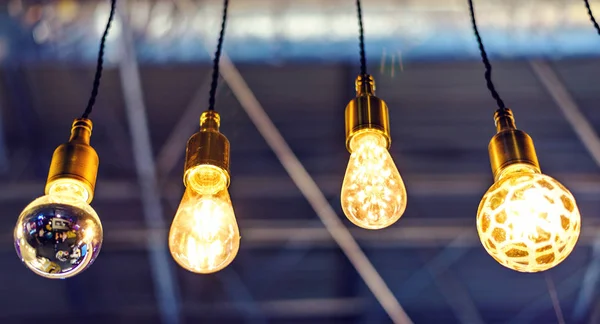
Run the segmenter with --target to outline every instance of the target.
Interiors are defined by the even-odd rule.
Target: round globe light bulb
[[[407,193],[402,179],[391,156],[388,151],[386,138],[379,132],[371,130],[366,130],[353,136],[350,142],[351,155],[342,186],[341,197],[341,202],[344,213],[351,222],[360,227],[368,229],[380,229],[391,225],[397,221],[405,211],[407,202]]]
[[[14,243],[17,254],[25,265],[35,273],[46,278],[63,279],[76,275],[90,266],[99,254],[103,239],[103,232],[100,220],[93,208],[87,202],[89,194],[85,186],[75,180],[69,179],[58,179],[50,187],[47,195],[38,198],[25,207],[18,218],[14,233]]]
[[[501,264],[511,269],[522,272],[537,272],[547,270],[559,264],[572,252],[580,233],[580,214],[573,196],[564,186],[554,179],[525,164],[515,164],[508,167],[499,174],[497,180],[484,195],[478,208],[477,221],[477,229],[482,243],[489,254]]]
[[[201,165],[193,168],[186,175],[187,187],[172,224],[169,235],[169,246],[172,256],[180,266],[192,272],[205,274],[219,271],[231,263],[237,254],[240,244],[240,235],[232,205],[227,188],[228,176],[222,169],[209,165]]]

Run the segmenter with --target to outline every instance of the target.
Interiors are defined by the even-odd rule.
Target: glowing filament
[[[238,252],[240,238],[237,224],[231,202],[226,188],[226,184],[220,176],[215,176],[212,169],[208,167],[208,175],[191,174],[188,178],[188,186],[172,224],[169,236],[169,247],[174,258],[181,266],[190,271],[200,273],[212,273],[222,269],[232,262]],[[221,190],[213,194],[206,193],[214,192],[214,188],[221,188]],[[202,179],[197,182],[191,182],[192,179]],[[206,181],[206,179],[213,179],[213,181]]]
[[[369,229],[378,229],[386,227],[397,221],[402,215],[406,207],[406,191],[402,179],[386,146],[386,141],[382,134],[375,131],[365,131],[354,136],[350,144],[352,151],[342,187],[341,200],[343,210],[348,219],[358,226]]]
[[[580,215],[574,198],[571,193],[556,180],[540,173],[528,166],[518,164],[508,168],[484,195],[480,204],[477,217],[477,227],[480,238],[487,251],[500,263],[509,268],[524,272],[534,272],[548,270],[561,262],[572,252],[580,232]]]

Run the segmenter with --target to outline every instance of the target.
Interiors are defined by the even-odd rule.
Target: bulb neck
[[[92,201],[96,182],[99,163],[99,159],[97,153],[90,145],[90,141],[93,125],[91,120],[86,118],[79,118],[74,120],[72,125],[71,134],[68,142],[61,145],[54,151],[50,166],[45,189],[45,194],[50,194],[58,184],[67,180],[76,183],[84,188],[87,193],[85,196],[88,203]]]
[[[512,174],[517,173],[537,173],[537,174],[541,173],[540,170],[528,164],[518,163],[513,163],[504,168],[498,173],[497,178],[496,180],[500,180]]]
[[[207,111],[203,112],[200,118],[200,131],[208,131],[219,132],[220,122],[220,116],[217,112],[208,110],[210,111]]]
[[[374,145],[381,147],[386,147],[387,143],[387,139],[378,131],[374,131],[369,129],[365,129],[356,133],[351,139],[350,146],[353,152],[357,151],[361,145],[369,144]]]
[[[227,188],[229,185],[230,145],[226,137],[219,131],[220,123],[220,115],[214,111],[206,111],[201,115],[200,122],[200,131],[192,135],[187,142],[184,174],[183,179],[185,185],[188,186],[188,176],[191,171],[202,165],[211,165],[223,170],[227,176]]]
[[[507,108],[503,109],[497,109],[494,115],[494,119],[497,131],[499,133],[503,131],[516,130],[516,126],[513,114],[511,110]]]
[[[356,94],[357,97],[364,96],[375,96],[375,83],[374,78],[370,75],[360,75],[356,78],[355,82],[355,86]]]
[[[78,118],[80,119],[75,119],[72,125],[71,134],[69,140],[70,143],[75,143],[79,144],[90,145],[90,141],[92,132],[93,125],[91,120],[86,118]]]
[[[371,130],[379,133],[383,135],[386,141],[386,148],[391,147],[391,141],[389,121],[389,111],[385,102],[379,98],[375,96],[375,82],[372,76],[368,75],[359,75],[355,83],[357,96],[349,102],[345,110],[345,120],[346,146],[349,152],[353,152],[350,146],[351,139],[358,133],[365,130]]]
[[[90,193],[87,187],[79,181],[77,180],[66,178],[60,178],[53,182],[50,186],[47,193],[49,195],[68,197],[72,199],[79,200],[87,202],[90,197]]]
[[[513,165],[525,165],[531,168],[537,172],[541,172],[533,141],[529,135],[521,130],[517,130],[512,112],[509,108],[496,110],[494,117],[497,130],[497,134],[491,139],[488,149],[490,158],[490,163],[495,180],[497,181],[504,172],[503,171]]]

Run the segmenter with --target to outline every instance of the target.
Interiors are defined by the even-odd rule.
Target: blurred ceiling
[[[469,25],[466,1],[364,1],[368,52],[379,96],[388,103],[392,125],[392,153],[410,194],[407,212],[392,228],[375,232],[359,229],[346,220],[339,205],[339,192],[349,155],[344,146],[343,109],[353,96],[358,57],[353,1],[326,1],[234,0],[224,48],[233,61],[224,60],[217,102],[223,132],[231,142],[232,180],[230,191],[242,237],[241,250],[231,266],[214,275],[195,275],[177,267],[168,254],[165,236],[183,191],[181,176],[186,139],[198,128],[198,116],[206,107],[210,69],[208,61],[217,33],[221,1],[121,1],[121,15],[108,44],[109,61],[95,110],[92,142],[101,159],[94,207],[102,219],[105,235],[103,250],[92,267],[73,279],[56,281],[36,277],[19,262],[12,246],[12,229],[22,207],[42,193],[53,148],[67,140],[70,124],[83,111],[91,85],[99,32],[109,11],[106,1],[11,1],[0,3],[0,204],[3,210],[0,261],[3,267],[1,323],[276,323],[391,323],[403,310],[414,323],[556,323],[561,315],[567,323],[600,323],[599,269],[600,185],[598,166],[577,131],[581,119],[595,130],[600,129],[600,117],[597,113],[600,42],[580,1],[476,1],[484,40],[494,61],[494,80],[505,101],[514,110],[518,126],[533,137],[543,171],[564,183],[576,196],[583,219],[583,232],[575,251],[558,267],[542,274],[521,274],[500,266],[484,251],[476,235],[475,216],[479,200],[492,182],[486,145],[495,131],[492,118],[495,106],[484,85],[483,70]],[[579,119],[566,119],[563,111],[580,112]]]
[[[245,0],[232,2],[225,47],[235,61],[276,63],[293,60],[307,60],[323,62],[355,61],[356,43],[356,14],[353,1],[343,0],[316,1],[312,0]],[[402,59],[439,60],[474,58],[478,56],[468,17],[467,0],[370,0],[364,7],[368,54],[374,59],[389,64]],[[476,2],[479,24],[488,49],[493,57],[511,58],[539,56],[553,58],[591,56],[600,54],[594,31],[581,1],[551,0],[493,0]],[[65,0],[43,1],[10,0],[3,2],[4,11],[0,13],[0,60],[32,61],[43,60],[76,61],[94,61],[96,56],[97,39],[102,33],[109,10],[108,1],[85,1]],[[117,20],[109,38],[114,42],[120,37],[122,18],[127,18],[133,33],[136,52],[141,61],[163,63],[204,61],[209,59],[209,53],[197,45],[201,40],[211,44],[216,41],[220,17],[220,1],[166,0],[123,0],[124,16]],[[115,61],[119,57],[117,46],[109,46],[109,57]]]

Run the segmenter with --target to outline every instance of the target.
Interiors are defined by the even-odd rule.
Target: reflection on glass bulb
[[[71,277],[81,272],[91,265],[98,255],[102,244],[103,236],[102,226],[98,216],[94,210],[87,202],[89,195],[88,190],[76,180],[68,179],[58,179],[50,186],[48,195],[36,199],[23,210],[18,218],[14,233],[14,242],[17,254],[29,269],[42,277],[61,279]]]
[[[391,225],[401,217],[405,210],[407,202],[407,196],[404,184],[391,156],[388,151],[385,137],[377,131],[368,130],[357,134],[351,139],[350,146],[352,151],[342,186],[341,199],[342,209],[349,220],[356,225],[368,229],[380,229]]]
[[[169,235],[169,247],[173,257],[179,265],[190,271],[198,273],[211,273],[221,270],[231,263],[239,250],[240,236],[231,201],[227,189],[227,176],[222,169],[209,165],[200,165],[191,170],[187,175],[187,187],[171,227]]]
[[[479,206],[477,217],[477,227],[480,239],[488,253],[503,265],[511,269],[523,272],[535,272],[547,270],[562,262],[573,250],[580,233],[580,215],[574,197],[564,186],[554,179],[524,164],[515,164],[508,167],[499,175],[498,179],[485,194]]]

